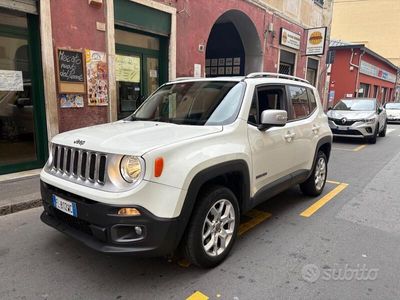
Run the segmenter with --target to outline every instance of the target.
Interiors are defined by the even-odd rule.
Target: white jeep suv
[[[101,252],[160,256],[172,253],[179,247],[191,262],[203,267],[213,267],[225,259],[234,244],[241,214],[290,187],[299,184],[305,194],[315,196],[321,194],[325,184],[332,140],[332,135],[316,89],[303,79],[279,74],[254,73],[242,78],[182,79],[163,85],[140,106],[134,114],[122,121],[75,130],[57,135],[52,141],[51,155],[41,174],[41,190],[44,208],[41,218],[43,222]]]

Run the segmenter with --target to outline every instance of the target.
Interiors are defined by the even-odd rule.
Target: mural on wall
[[[106,53],[92,50],[85,49],[86,59],[87,86],[88,100],[88,106],[108,106],[108,73],[107,68]]]

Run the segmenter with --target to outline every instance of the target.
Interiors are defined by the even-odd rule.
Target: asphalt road
[[[335,141],[329,169],[329,180],[324,195],[315,199],[303,197],[296,187],[272,199],[259,207],[243,220],[241,234],[230,257],[220,266],[211,270],[205,270],[164,258],[146,259],[107,256],[95,252],[39,222],[40,208],[0,217],[0,299],[187,299],[236,299],[400,299],[400,198],[400,126],[392,125],[386,138],[379,138],[376,145],[365,145],[357,141]]]

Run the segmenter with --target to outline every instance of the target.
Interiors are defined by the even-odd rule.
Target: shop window
[[[309,81],[311,85],[316,86],[317,82],[317,78],[319,61],[315,59],[309,58],[308,57],[307,70],[306,79]]]
[[[296,54],[293,53],[288,51],[282,50],[280,50],[280,58],[279,69],[279,73],[289,75],[294,75],[294,71],[296,58]]]
[[[378,86],[374,85],[373,99],[374,98],[378,98],[379,88]]]
[[[290,86],[288,87],[289,91],[289,95],[291,100],[291,105],[292,113],[291,120],[295,120],[304,118],[310,115],[311,113],[310,105],[307,90],[305,87],[295,86]]]
[[[324,3],[324,0],[314,0],[314,3],[322,7],[323,7]]]
[[[158,88],[160,84],[160,61],[162,50],[162,45],[161,38],[151,35],[144,34],[133,31],[123,30],[120,26],[115,30],[116,52],[117,95],[118,113],[118,119],[125,118],[134,112],[148,96]]]
[[[387,88],[382,88],[382,97],[381,101],[383,104],[386,100],[387,96]]]
[[[365,98],[369,97],[370,84],[369,86],[369,84],[361,83],[360,84],[358,93],[358,97],[362,97]]]

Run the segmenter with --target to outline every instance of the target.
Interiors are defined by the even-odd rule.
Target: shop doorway
[[[241,11],[234,10],[230,10],[218,18],[211,30],[208,40],[206,50],[206,66],[205,71],[207,77],[228,76],[243,76],[252,72],[257,72],[262,70],[262,63],[263,53],[259,37],[255,26],[249,17]]]
[[[38,16],[16,11],[0,8],[0,174],[8,173],[41,167],[44,163],[47,153],[46,125],[44,107],[43,84],[41,65],[39,27]]]
[[[135,75],[130,78],[117,78],[117,91],[118,113],[118,119],[125,118],[134,112],[148,96],[152,94],[159,86],[167,80],[166,69],[167,61],[165,58],[167,50],[167,38],[141,33],[117,26],[115,31],[116,51],[116,61],[121,60],[124,65],[129,57],[129,63],[134,64]]]

